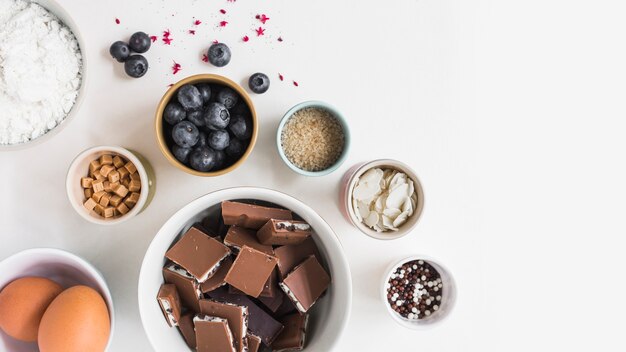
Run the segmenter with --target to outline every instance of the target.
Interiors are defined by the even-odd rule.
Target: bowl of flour
[[[19,149],[45,141],[60,131],[76,113],[84,90],[84,59],[81,53],[82,43],[77,35],[76,26],[64,9],[57,3],[53,1],[0,0],[0,81],[0,151]]]

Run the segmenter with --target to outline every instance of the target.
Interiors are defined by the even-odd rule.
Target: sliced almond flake
[[[406,198],[406,199],[402,206],[402,212],[408,212],[408,216],[411,216],[413,213],[413,209],[412,202],[411,198]]]
[[[358,212],[361,218],[366,218],[369,216],[370,210],[369,205],[365,203],[357,201]]]
[[[366,200],[372,198],[381,191],[381,190],[378,184],[364,183],[359,183],[354,189],[353,193],[353,197],[359,200]]]
[[[376,200],[374,204],[374,210],[380,213],[381,213],[384,211],[387,197],[387,194],[381,194]]]
[[[408,218],[408,213],[406,212],[404,212],[400,214],[393,222],[394,227],[395,227],[399,228],[401,225],[405,223]]]
[[[414,181],[413,183],[413,181],[409,179],[408,182],[409,186],[408,195],[411,196],[415,193]]]
[[[392,178],[389,183],[389,189],[393,189],[398,185],[404,184],[407,183],[406,180],[406,175],[403,173],[396,173]]]
[[[398,185],[395,189],[393,189],[387,198],[385,205],[389,208],[393,208],[400,209],[406,198],[408,198],[407,192],[409,187],[408,184]]]
[[[412,206],[412,207],[414,210],[417,209],[417,198],[415,197],[411,197],[410,199]]]
[[[382,221],[385,228],[393,231],[397,231],[398,229],[393,224],[393,220],[392,220],[388,217],[383,215],[382,217]]]
[[[382,179],[383,172],[382,170],[378,168],[374,168],[367,171],[361,176],[358,182],[361,183],[371,183],[378,184],[380,179],[381,177]]]
[[[378,223],[379,219],[379,217],[377,213],[375,212],[371,212],[368,217],[364,219],[365,224],[371,227],[372,227]]]
[[[391,208],[388,208],[383,211],[383,213],[384,215],[392,220],[394,220],[403,212],[399,209]]]
[[[363,221],[363,217],[361,215],[360,210],[358,206],[358,202],[357,200],[353,198],[352,203],[353,210],[356,217],[359,222],[361,222]]]

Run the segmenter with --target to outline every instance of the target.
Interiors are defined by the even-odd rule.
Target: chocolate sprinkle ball
[[[405,263],[400,266],[392,273],[386,286],[387,294],[387,300],[393,310],[403,317],[409,319],[425,319],[440,308],[443,291],[443,284],[440,274],[428,262],[421,260],[415,260]]]

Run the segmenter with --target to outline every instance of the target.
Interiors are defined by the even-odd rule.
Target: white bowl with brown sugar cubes
[[[111,225],[120,223],[133,217],[142,211],[147,205],[152,195],[153,178],[149,165],[139,154],[120,147],[108,146],[99,146],[88,149],[77,156],[69,167],[66,182],[67,195],[74,209],[86,220],[96,224]]]
[[[321,176],[328,175],[339,167],[346,159],[350,143],[350,134],[346,120],[337,109],[326,103],[319,101],[308,101],[299,104],[290,109],[283,117],[278,127],[276,139],[278,151],[281,158],[290,169],[299,174],[306,176]]]

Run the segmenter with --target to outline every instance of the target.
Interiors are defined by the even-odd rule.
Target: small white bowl
[[[387,240],[397,239],[406,235],[416,226],[423,212],[424,204],[424,192],[421,184],[415,172],[407,165],[399,161],[388,159],[381,159],[372,161],[356,164],[345,173],[341,181],[339,196],[339,203],[343,214],[355,227],[365,234],[376,239]],[[352,199],[352,194],[357,182],[361,175],[372,168],[393,169],[404,173],[413,181],[417,198],[417,203],[413,215],[408,218],[406,222],[399,227],[397,231],[392,231],[378,232],[364,224],[356,217]]]
[[[153,181],[154,177],[151,171],[149,176],[147,169],[151,170],[149,164],[141,157],[136,153],[120,147],[110,146],[98,146],[86,150],[80,154],[74,159],[69,168],[66,180],[66,191],[71,204],[78,214],[86,220],[96,224],[107,225],[115,225],[127,220],[139,214],[148,204],[153,195]],[[134,164],[140,176],[141,188],[139,201],[127,214],[114,218],[106,219],[93,211],[88,210],[83,205],[85,200],[84,191],[80,183],[80,179],[87,176],[89,168],[89,163],[104,154],[119,155],[123,157]]]
[[[108,341],[107,348],[111,343],[115,325],[114,308],[112,297],[105,280],[99,271],[92,265],[78,256],[62,250],[50,248],[36,248],[22,251],[11,256],[0,262],[0,289],[4,288],[7,284],[21,277],[32,276],[44,277],[50,279],[67,288],[77,285],[83,285],[91,287],[100,293],[107,305],[111,324],[110,329],[111,333]],[[0,351],[25,352],[37,352],[38,348],[36,343],[27,343],[13,339],[0,330]]]
[[[154,238],[145,255],[141,268],[138,287],[138,303],[143,326],[153,348],[157,351],[190,351],[178,329],[169,327],[156,300],[157,293],[163,282],[162,269],[166,261],[164,255],[181,233],[195,222],[200,221],[208,216],[212,218],[221,215],[220,205],[223,200],[256,200],[269,202],[290,209],[311,225],[315,232],[313,237],[331,276],[332,283],[322,298],[313,306],[309,323],[305,352],[330,352],[339,340],[348,322],[352,303],[352,284],[349,265],[338,238],[328,224],[310,207],[289,195],[273,190],[251,187],[236,187],[222,190],[207,194],[193,201],[174,214],[161,228]]]
[[[394,321],[406,328],[417,330],[430,328],[440,324],[450,313],[453,309],[456,302],[457,291],[455,282],[449,270],[434,259],[423,255],[408,256],[399,261],[392,263],[385,272],[381,285],[381,299],[387,311]],[[403,317],[392,309],[387,299],[387,294],[386,285],[395,269],[407,262],[415,260],[422,260],[432,266],[440,275],[443,284],[441,301],[439,309],[426,318],[422,319],[408,319]]]

